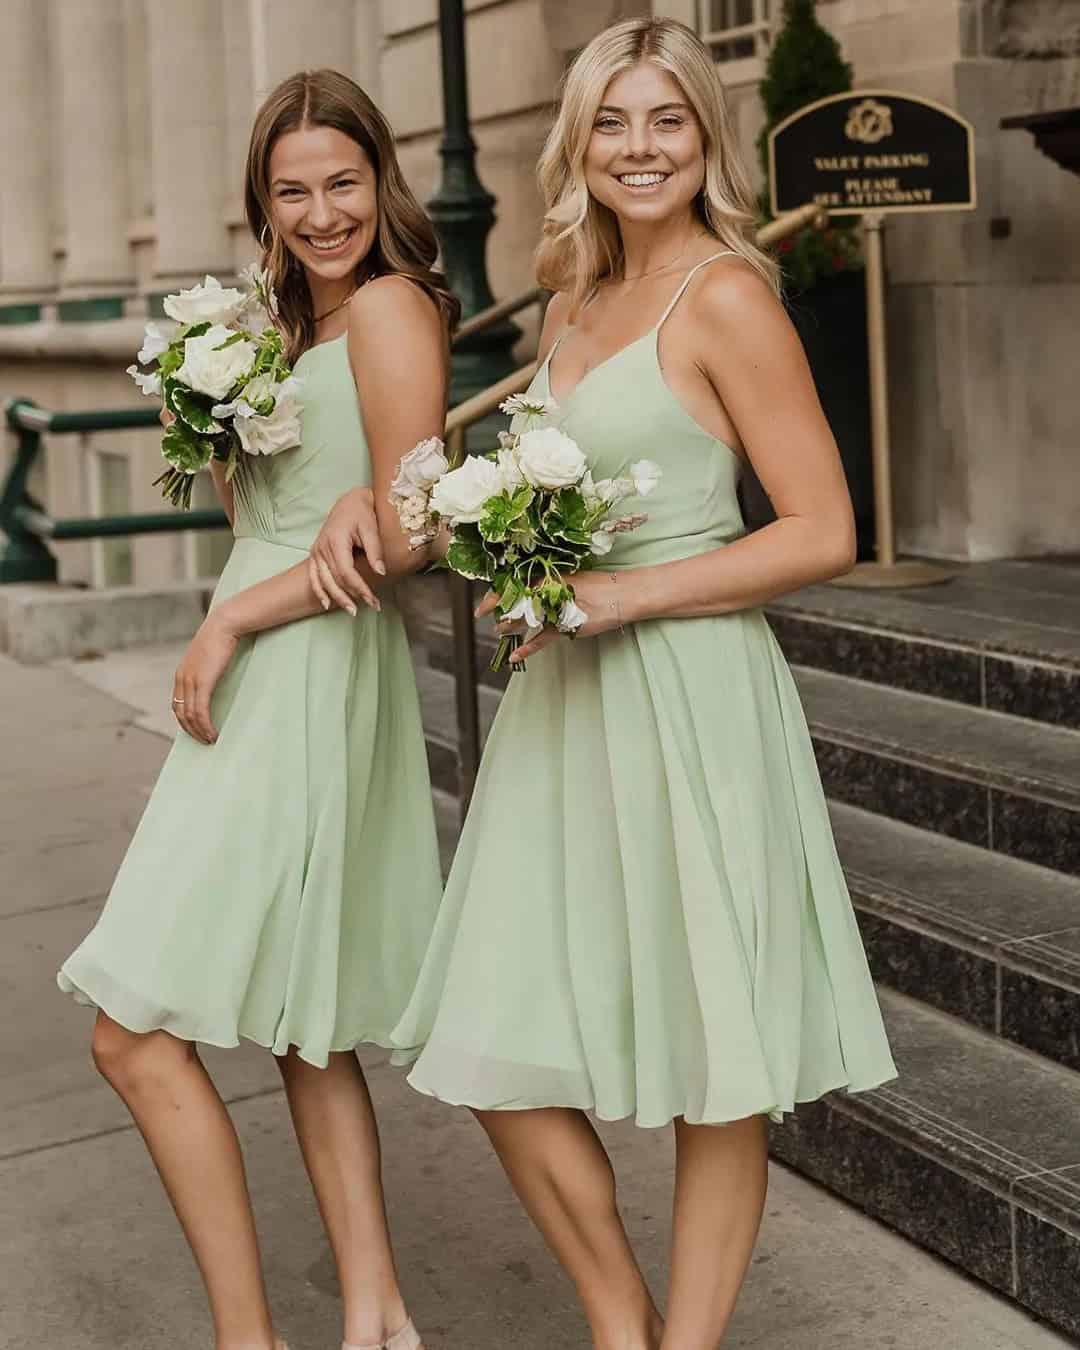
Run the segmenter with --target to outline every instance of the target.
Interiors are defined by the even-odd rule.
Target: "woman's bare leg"
[[[476,1112],[526,1210],[577,1288],[591,1329],[596,1350],[654,1350],[660,1343],[662,1324],[630,1246],[617,1209],[614,1176],[607,1154],[584,1113],[560,1107],[533,1110]]]
[[[360,1066],[353,1052],[331,1054],[327,1069],[314,1068],[293,1052],[278,1059],[298,1137],[334,1255],[343,1296],[346,1340],[357,1345],[379,1344],[401,1328],[408,1319],[398,1283],[387,1222],[381,1176],[381,1156],[378,1132],[369,1092]]]
[[[727,1125],[692,1125],[676,1120],[676,1173],[670,1291],[662,1350],[717,1350],[727,1327],[757,1239],[767,1188],[767,1135],[765,1118],[755,1116]]]
[[[142,1134],[194,1254],[209,1296],[218,1350],[273,1350],[275,1343],[242,1157],[234,1126],[193,1045],[160,1031],[136,1035],[99,1012],[91,1050],[98,1069],[126,1104]]]

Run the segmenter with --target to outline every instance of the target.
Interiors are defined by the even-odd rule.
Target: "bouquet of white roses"
[[[505,414],[522,414],[523,425],[519,433],[501,433],[499,447],[482,456],[471,456],[451,470],[438,439],[426,440],[403,458],[389,495],[414,548],[430,541],[444,522],[451,533],[445,565],[466,579],[486,581],[498,596],[497,621],[523,620],[534,631],[550,623],[572,638],[589,617],[576,603],[573,585],[565,578],[593,566],[612,549],[615,533],[635,529],[647,519],[646,515],[615,515],[617,505],[631,496],[648,496],[660,478],[660,467],[648,460],[636,461],[625,476],[594,481],[585,455],[571,437],[545,421],[557,410],[553,401],[517,395],[500,405]],[[515,634],[502,640],[491,664],[496,671],[522,638]]]
[[[298,382],[285,361],[282,335],[272,322],[277,302],[258,269],[251,267],[242,274],[243,288],[225,288],[211,275],[199,285],[164,298],[164,311],[179,326],[170,334],[158,323],[148,323],[137,363],[127,369],[145,395],[159,397],[175,418],[165,432],[161,451],[170,467],[156,481],[166,498],[184,509],[190,507],[194,475],[215,459],[226,464],[226,479],[232,479],[242,452],[271,455],[300,443]]]

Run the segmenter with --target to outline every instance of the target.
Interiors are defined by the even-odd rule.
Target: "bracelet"
[[[623,622],[618,595],[618,574],[612,571],[608,576],[613,584],[613,597],[609,602],[613,612],[616,626],[620,634],[625,635],[625,628]]]

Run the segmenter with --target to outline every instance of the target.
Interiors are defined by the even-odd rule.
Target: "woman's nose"
[[[627,128],[626,137],[626,152],[632,156],[639,158],[651,158],[655,152],[655,139],[652,127],[646,124],[638,126],[631,125]]]
[[[336,215],[332,202],[326,194],[317,191],[312,197],[307,214],[311,226],[318,230],[327,230],[335,223]]]

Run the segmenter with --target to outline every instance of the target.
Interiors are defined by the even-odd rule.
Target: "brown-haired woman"
[[[61,970],[60,987],[99,1009],[92,1044],[96,1064],[133,1113],[188,1237],[208,1290],[218,1350],[274,1350],[277,1342],[265,1291],[242,1159],[233,1124],[194,1047],[198,1041],[229,1047],[245,1036],[277,1055],[297,1133],[334,1253],[343,1294],[346,1345],[412,1350],[420,1344],[399,1291],[383,1203],[377,1127],[355,1046],[386,1042],[414,984],[440,894],[437,850],[418,703],[403,626],[385,584],[421,565],[394,522],[380,548],[378,511],[403,452],[443,429],[447,381],[447,334],[458,308],[437,271],[434,230],[401,178],[388,125],[362,90],[340,73],[321,71],[293,76],[271,94],[257,116],[248,159],[246,213],[279,300],[280,322],[302,386],[302,444],[272,456],[245,455],[231,484],[214,475],[237,539],[211,610],[176,672],[173,704],[181,729],[97,926]],[[342,498],[366,558],[340,579],[308,553],[331,507]],[[339,579],[367,601],[358,613]]]

